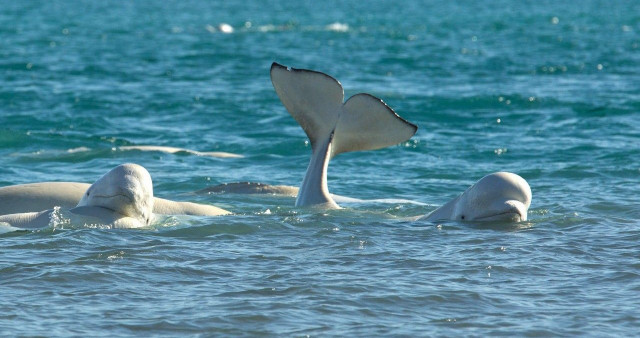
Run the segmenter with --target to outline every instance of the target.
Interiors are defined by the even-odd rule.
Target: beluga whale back
[[[404,142],[413,136],[417,130],[417,126],[403,119],[379,98],[366,93],[356,94],[344,102],[344,91],[339,81],[326,74],[316,71],[286,67],[277,63],[273,63],[270,71],[272,83],[277,94],[287,110],[303,129],[311,142],[312,154],[308,167],[296,199],[295,206],[318,206],[324,208],[340,208],[329,194],[327,183],[327,172],[329,161],[338,154],[346,152],[378,149]]]
[[[0,187],[0,215],[15,213],[22,213],[31,212],[54,208],[54,207],[73,208],[85,197],[85,193],[91,186],[90,184],[77,182],[39,182],[9,186],[5,187]],[[175,215],[210,216],[228,215],[231,212],[212,205],[170,200],[154,197],[153,200],[153,210],[154,214]]]

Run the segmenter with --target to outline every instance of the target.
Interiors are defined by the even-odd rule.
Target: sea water
[[[0,186],[42,181],[93,181],[118,164],[132,162],[145,166],[153,177],[156,196],[215,205],[234,212],[226,217],[169,216],[147,229],[123,230],[57,221],[40,231],[17,231],[4,227],[0,236],[0,335],[5,336],[502,336],[634,336],[640,330],[640,4],[635,1],[282,1],[1,1],[0,15]],[[303,131],[283,107],[270,84],[269,69],[272,62],[326,72],[341,81],[347,97],[364,91],[381,98],[403,117],[419,126],[417,134],[407,142],[381,150],[342,154],[331,161],[328,178],[330,192],[364,200],[329,211],[293,207],[295,198],[269,195],[193,194],[197,190],[223,183],[246,181],[297,186],[302,180],[312,150]],[[534,196],[526,223],[423,222],[411,221],[453,198],[483,176],[497,171],[513,171],[528,180]],[[171,153],[118,150],[122,146],[150,145],[241,154],[243,158],[214,158],[186,152]]]

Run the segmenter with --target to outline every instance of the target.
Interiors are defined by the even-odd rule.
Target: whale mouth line
[[[492,214],[480,217],[475,218],[475,220],[480,220],[480,221],[484,220],[488,220],[491,218],[497,217],[500,216],[505,216],[509,215],[512,216],[516,216],[520,219],[522,219],[522,216],[520,212],[512,210],[511,210],[503,212]]]
[[[129,217],[135,217],[131,213],[127,211],[129,209],[128,204],[134,204],[132,196],[128,195],[124,193],[118,193],[111,195],[94,195],[94,197],[106,199],[110,199],[120,197],[126,198],[126,202],[123,203],[121,202],[116,205],[110,205],[106,204],[100,205],[95,205],[101,208]],[[126,205],[123,209],[122,205]],[[97,204],[102,204],[101,202]]]
[[[116,193],[118,194],[110,195],[95,195],[92,197],[97,198],[102,198],[106,199],[113,198],[120,196],[125,198],[129,200],[129,201],[133,201],[132,197],[126,194],[120,193]]]

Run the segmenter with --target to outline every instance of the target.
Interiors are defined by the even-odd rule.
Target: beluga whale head
[[[532,196],[529,184],[521,176],[508,172],[496,172],[482,178],[459,196],[422,218],[429,221],[443,220],[474,221],[506,221],[515,222],[526,221],[528,209],[531,203]]]
[[[151,221],[154,201],[152,180],[150,175],[146,169],[140,165],[128,163],[117,166],[102,176],[89,187],[78,204],[77,207],[86,206],[101,207],[125,216],[135,218],[147,226]]]

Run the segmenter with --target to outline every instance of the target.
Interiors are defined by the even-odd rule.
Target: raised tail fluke
[[[416,133],[418,127],[399,116],[381,100],[369,94],[356,94],[344,103],[344,92],[340,82],[326,74],[316,71],[292,68],[273,63],[271,67],[271,80],[278,96],[287,110],[301,126],[311,141],[313,154],[296,200],[296,206],[305,206],[316,205],[328,208],[339,208],[329,195],[326,179],[328,164],[332,157],[344,152],[379,149],[406,141]]]
[[[372,150],[386,147],[406,141],[414,135],[417,130],[417,126],[400,117],[387,105],[380,99],[374,96],[362,93],[353,96],[344,104],[344,91],[339,81],[329,75],[315,71],[286,67],[274,62],[271,67],[271,79],[276,92],[287,110],[301,126],[311,141],[312,146],[334,134],[333,149],[333,156],[343,152],[363,150]]]
[[[344,98],[343,88],[339,82],[332,77],[320,72],[286,67],[274,62],[271,67],[271,79],[275,90],[281,101],[287,110],[301,126],[309,138],[313,148],[319,139],[326,139],[333,131],[340,116]]]
[[[411,138],[417,132],[417,126],[405,120],[399,116],[387,105],[380,99],[368,94],[355,94],[344,105],[334,132],[333,149],[333,156],[343,152],[369,150],[379,149],[401,143]]]

